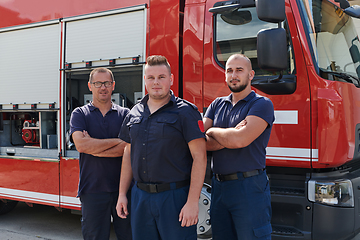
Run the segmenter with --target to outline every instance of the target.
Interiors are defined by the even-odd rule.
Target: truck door
[[[0,117],[2,121],[2,126],[0,130],[0,198],[5,198],[49,205],[58,206],[59,182],[58,138],[57,137],[58,127],[57,123],[59,111],[59,64],[60,54],[59,50],[61,30],[59,20],[37,23],[0,29]]]
[[[276,91],[270,90],[269,86],[263,88],[265,82],[275,80],[280,74],[265,71],[259,68],[257,64],[257,34],[260,30],[270,28],[278,28],[277,24],[262,21],[258,19],[255,4],[249,5],[229,11],[211,14],[208,10],[205,14],[212,17],[212,28],[205,28],[204,67],[204,108],[208,106],[215,97],[228,95],[230,92],[225,83],[224,68],[226,61],[231,54],[240,53],[247,55],[251,61],[256,74],[252,82],[253,90],[262,95],[270,98],[274,105],[275,113],[275,121],[267,150],[267,166],[310,167],[312,161],[317,161],[317,149],[312,149],[310,130],[310,104],[309,99],[310,95],[307,72],[292,11],[288,5],[285,7],[287,19],[280,26],[286,30],[288,44],[287,48],[288,56],[288,69],[282,72],[282,80],[292,86],[287,89],[274,85]],[[208,1],[207,9],[219,6],[227,2]]]

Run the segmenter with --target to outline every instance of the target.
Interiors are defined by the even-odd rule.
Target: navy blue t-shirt
[[[214,121],[213,122],[213,127],[227,128],[234,127],[248,116],[253,115],[261,118],[269,124],[265,131],[247,147],[235,149],[230,149],[226,148],[213,152],[213,172],[217,174],[229,174],[237,172],[243,172],[265,168],[266,162],[266,149],[270,136],[272,125],[275,119],[274,114],[274,110],[272,102],[267,98],[259,95],[252,91],[248,96],[238,102],[233,106],[231,101],[232,95],[217,98],[211,103],[204,116]]]
[[[202,118],[195,105],[176,97],[172,93],[171,100],[166,105],[151,114],[147,105],[148,95],[143,98],[140,103],[136,104],[124,120],[120,135],[121,139],[131,144],[131,163],[133,172],[134,180],[139,182],[154,183],[167,183],[181,181],[190,179],[191,169],[193,161],[188,145],[191,140],[206,137],[199,127],[202,123]]]
[[[113,192],[118,191],[122,159],[122,157],[98,157],[88,154],[80,153],[79,166],[80,164],[80,176],[78,192],[78,197],[83,193]],[[118,138],[123,120],[130,110],[119,106],[120,105],[113,104],[111,109],[103,116],[99,109],[93,106],[91,102],[84,106],[76,108],[72,113],[70,121],[70,136],[76,131],[81,131],[86,130],[91,137],[99,139],[114,138]]]

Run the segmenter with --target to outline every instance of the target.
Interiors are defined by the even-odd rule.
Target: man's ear
[[[92,88],[90,87],[92,87],[90,82],[88,82],[88,87],[91,92],[92,90]]]
[[[174,75],[172,73],[170,79],[171,85],[169,86],[172,86],[174,81]]]
[[[249,79],[252,80],[254,78],[255,72],[254,70],[251,70],[249,74]]]

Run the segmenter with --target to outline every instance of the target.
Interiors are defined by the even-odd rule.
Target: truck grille
[[[271,194],[287,195],[304,196],[305,194],[305,190],[303,189],[288,188],[276,187],[271,187],[270,190]]]

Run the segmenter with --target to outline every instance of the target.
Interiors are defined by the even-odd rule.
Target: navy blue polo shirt
[[[79,166],[80,164],[80,176],[78,192],[78,197],[83,193],[89,193],[112,192],[118,191],[122,159],[122,157],[96,157],[90,154],[80,153]],[[119,106],[120,105],[113,104],[111,109],[103,116],[99,109],[93,106],[91,102],[84,106],[76,108],[72,113],[70,121],[70,136],[76,131],[81,131],[86,130],[91,137],[99,139],[114,138],[118,138],[123,120],[130,110]]]
[[[216,98],[211,104],[207,110],[205,116],[206,117],[213,120],[213,127],[227,128],[234,127],[248,116],[252,115],[264,119],[269,125],[262,134],[247,147],[235,149],[230,149],[226,148],[213,152],[213,172],[217,174],[229,174],[237,172],[243,172],[265,168],[266,162],[266,149],[270,136],[272,125],[275,119],[274,114],[274,110],[272,102],[267,98],[259,95],[252,91],[248,96],[238,102],[233,106],[231,101],[232,95]]]
[[[186,101],[171,94],[171,98],[168,104],[151,114],[147,105],[148,95],[143,98],[140,103],[135,105],[125,119],[120,134],[121,139],[131,144],[131,164],[135,181],[149,183],[167,183],[181,181],[190,179],[191,169],[193,161],[188,145],[191,140],[205,137],[204,133],[200,130],[199,124],[202,124],[202,118],[196,106]]]

